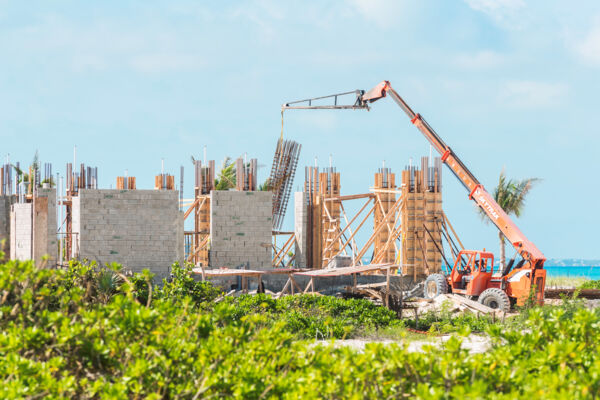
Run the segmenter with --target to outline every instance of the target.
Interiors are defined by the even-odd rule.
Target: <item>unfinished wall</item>
[[[79,248],[79,258],[97,261],[101,265],[113,262],[121,263],[127,269],[137,273],[146,268],[156,275],[157,282],[169,275],[172,263],[183,260],[183,215],[179,210],[178,191],[82,189],[77,197],[73,197],[73,232],[78,234],[75,248]]]
[[[39,264],[45,256],[49,265],[55,265],[58,251],[57,241],[56,204],[56,193],[55,189],[43,189],[39,188],[37,193],[36,200],[32,203],[16,203],[12,205],[10,219],[10,255],[11,259],[27,260],[33,259]]]
[[[307,264],[306,256],[307,254],[307,237],[308,215],[308,206],[305,192],[296,192],[294,196],[294,201],[295,217],[294,221],[295,227],[296,244],[295,249],[295,263],[296,267],[304,268]]]
[[[8,196],[2,195],[0,198],[0,244],[4,239],[4,247],[0,250],[4,251],[6,258],[10,257],[10,211],[11,203],[14,202],[15,196]]]
[[[272,259],[272,192],[260,192],[250,191],[246,192],[232,191],[212,191],[210,207],[211,215],[210,266],[235,268],[247,264],[250,269],[271,269]]]
[[[28,260],[32,258],[32,213],[32,203],[17,203],[12,205],[10,216],[10,258],[18,260]]]
[[[35,210],[34,219],[35,223],[34,236],[34,258],[36,262],[40,260],[45,256],[48,256],[48,264],[53,265],[56,263],[58,251],[57,229],[56,210],[56,190],[39,188],[37,191],[37,196],[34,204]]]

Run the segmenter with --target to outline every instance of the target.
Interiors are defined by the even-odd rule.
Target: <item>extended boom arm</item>
[[[363,93],[354,104],[346,106],[338,106],[336,97],[336,104],[326,108],[364,109],[368,109],[368,104],[376,101],[388,95],[400,106],[410,119],[413,124],[417,127],[440,154],[443,161],[465,187],[469,193],[469,198],[475,201],[484,211],[490,219],[512,244],[524,260],[529,263],[529,268],[542,268],[545,261],[544,255],[519,229],[510,218],[451,149],[424,119],[420,114],[414,112],[390,85],[389,81],[383,81],[371,90]],[[307,100],[309,106],[301,107],[295,106],[290,103],[286,104],[281,108],[300,108],[307,109],[316,108]]]

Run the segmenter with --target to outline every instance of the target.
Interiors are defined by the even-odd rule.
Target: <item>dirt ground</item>
[[[404,342],[404,339],[398,340],[383,340],[361,339],[345,339],[347,340],[323,341],[316,341],[317,345],[328,345],[333,343],[333,346],[338,347],[347,346],[359,351],[363,351],[367,343],[375,343],[390,344],[395,343],[401,346]],[[462,348],[469,350],[472,353],[482,353],[491,348],[491,342],[488,337],[480,335],[471,335],[463,339]],[[425,345],[442,346],[452,335],[444,335],[442,336],[437,336],[422,340],[413,340],[407,341],[409,351],[414,352],[420,352]]]

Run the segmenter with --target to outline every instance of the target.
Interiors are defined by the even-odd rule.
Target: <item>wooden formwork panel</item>
[[[383,223],[384,226],[376,236],[374,240],[374,263],[394,263],[396,259],[396,255],[395,238],[393,237],[396,224],[397,210],[390,212],[396,201],[396,193],[376,192],[376,204],[374,214],[374,230]],[[395,189],[395,174],[388,172],[389,170],[384,173],[380,172],[375,174],[375,189]]]
[[[341,247],[340,241],[335,239],[340,231],[341,205],[341,201],[326,201],[326,199],[340,196],[340,173],[334,172],[326,172],[319,175],[319,184],[321,212],[320,216],[321,224],[321,267],[325,267],[328,262],[341,251]]]
[[[198,209],[197,222],[197,237],[196,246],[206,242],[210,234],[210,215],[211,211],[210,204],[210,199],[207,198],[201,205]],[[205,245],[198,253],[197,260],[197,264],[201,266],[209,266],[209,246]]]
[[[440,179],[440,172],[437,167],[432,168],[428,166],[428,159],[422,158],[421,169],[412,168],[402,172],[402,191],[405,199],[401,212],[402,240],[402,254],[403,274],[417,278],[441,271],[442,258],[438,248],[442,247],[439,221],[443,219],[442,208],[442,199]]]

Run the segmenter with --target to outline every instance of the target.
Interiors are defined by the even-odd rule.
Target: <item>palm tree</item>
[[[215,190],[227,190],[236,186],[236,177],[235,164],[231,162],[231,157],[226,157],[223,161],[218,176],[215,180]]]
[[[272,191],[273,188],[272,187],[270,180],[270,178],[267,178],[264,183],[259,185],[258,190],[259,191]]]
[[[498,184],[494,191],[493,198],[508,215],[514,215],[519,218],[522,213],[525,205],[525,200],[527,195],[535,183],[541,179],[535,178],[530,178],[521,180],[507,179],[504,169],[500,174]],[[498,232],[500,243],[500,268],[504,268],[505,264],[505,235],[500,231]],[[486,214],[481,207],[479,211],[483,219],[489,222]]]

